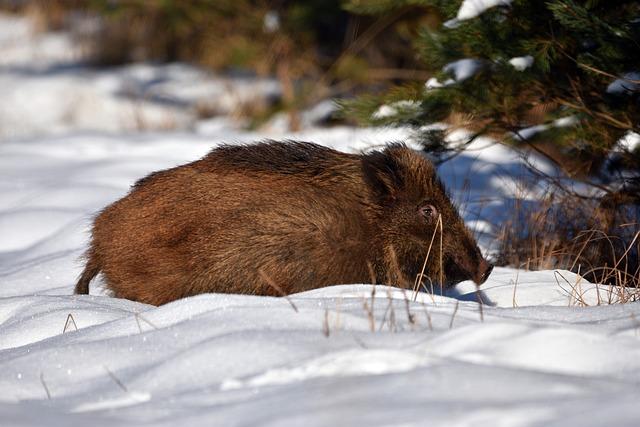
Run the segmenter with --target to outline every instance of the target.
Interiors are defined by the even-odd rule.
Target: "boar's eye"
[[[427,203],[420,206],[418,210],[420,214],[421,215],[425,218],[430,220],[434,220],[437,216],[438,212],[435,206]]]

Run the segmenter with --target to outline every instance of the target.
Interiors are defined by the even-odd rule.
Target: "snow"
[[[290,296],[297,311],[283,298],[214,294],[200,295],[157,307],[110,297],[104,287],[94,282],[89,296],[72,296],[93,214],[125,194],[134,181],[150,172],[196,159],[221,142],[237,143],[268,138],[294,138],[313,141],[352,153],[394,140],[411,140],[407,129],[332,127],[311,127],[293,135],[276,126],[262,132],[243,132],[229,116],[192,120],[193,127],[168,131],[131,129],[116,121],[103,128],[100,121],[112,119],[100,108],[87,108],[85,121],[61,122],[57,112],[74,93],[90,86],[112,88],[94,91],[96,106],[113,101],[113,91],[125,78],[149,83],[158,75],[191,75],[193,81],[169,78],[172,96],[193,99],[201,83],[205,92],[210,78],[197,80],[198,72],[179,64],[164,66],[141,65],[79,73],[75,65],[48,72],[37,91],[31,91],[35,48],[3,44],[23,21],[8,20],[14,24],[0,27],[0,48],[14,53],[0,68],[3,119],[23,88],[38,105],[15,105],[21,112],[19,124],[1,121],[0,162],[0,425],[5,426],[109,426],[312,425],[555,426],[636,426],[640,375],[640,304],[613,304],[619,295],[607,286],[595,285],[568,271],[531,272],[497,267],[478,295],[474,283],[463,282],[443,296],[408,292],[389,287],[358,284],[341,284]],[[490,237],[523,190],[534,204],[540,190],[517,152],[479,137],[464,152],[439,168],[440,175],[462,207],[465,220],[478,231],[484,252],[491,252]],[[66,49],[47,51],[47,61],[75,61]],[[238,90],[251,92],[261,82],[245,79]],[[529,160],[550,174],[554,168],[534,156]],[[324,116],[331,108],[326,103],[309,113]],[[462,141],[469,135],[454,131],[448,138]],[[53,45],[41,34],[32,43]],[[125,106],[114,104],[114,115]]]
[[[35,66],[42,69],[63,62],[77,61],[80,57],[80,52],[78,48],[72,48],[72,38],[70,34],[61,32],[57,33],[40,33],[34,32],[30,20],[0,13],[0,52],[0,67],[13,66],[11,67]]]
[[[506,6],[510,5],[512,0],[464,0],[461,5],[456,17],[460,21],[474,18],[480,15],[489,9],[498,6]]]
[[[630,72],[623,75],[622,78],[617,79],[608,85],[606,92],[611,94],[620,95],[631,94],[640,90],[640,72]]]
[[[561,118],[557,119],[548,124],[537,125],[521,129],[516,133],[516,138],[523,140],[529,139],[540,133],[553,128],[558,128],[574,126],[578,121],[575,116],[568,116]]]
[[[633,152],[640,147],[640,134],[630,131],[628,131],[618,142],[618,146],[624,150],[629,152]]]
[[[264,30],[268,33],[272,33],[276,31],[280,28],[280,18],[277,12],[273,11],[270,11],[265,14],[263,22]]]
[[[462,81],[471,77],[482,67],[482,61],[476,59],[468,58],[455,61],[446,65],[443,69],[445,72],[453,74],[456,81]]]
[[[441,83],[437,78],[433,77],[432,77],[427,80],[425,86],[427,90],[441,88],[455,83],[456,82],[452,79],[447,79],[445,82]]]
[[[444,72],[452,74],[453,78],[448,79],[444,82],[440,82],[437,78],[433,77],[427,80],[425,86],[427,90],[448,86],[467,79],[471,77],[482,68],[483,64],[481,60],[470,58],[467,58],[455,61],[448,64],[443,67]]]
[[[187,130],[193,128],[198,118],[198,111],[208,111],[213,115],[230,114],[250,103],[258,103],[279,96],[279,87],[277,82],[268,79],[252,80],[242,77],[218,78],[194,67],[180,64],[159,65],[139,64],[108,70],[96,70],[77,65],[71,69],[49,68],[39,71],[26,68],[0,67],[0,86],[4,87],[4,101],[0,106],[0,137],[20,137],[28,135],[54,133],[63,134],[76,129],[98,130],[108,132],[147,130]],[[211,100],[215,100],[215,105],[210,105]]]
[[[445,87],[465,80],[471,77],[483,68],[484,62],[478,59],[470,58],[465,58],[449,63],[443,67],[443,71],[454,76],[441,83],[437,78],[433,77],[428,79],[425,85],[426,89],[428,90]],[[511,58],[508,62],[518,71],[523,71],[533,65],[534,58],[528,54],[527,56]]]
[[[325,100],[317,103],[317,104],[306,110],[301,111],[299,115],[300,124],[302,128],[310,128],[331,118],[338,110],[336,103],[330,100]],[[285,112],[276,113],[275,115],[260,127],[261,132],[286,132],[290,127],[290,116]],[[219,121],[228,123],[228,118],[220,116]]]
[[[417,111],[420,104],[418,102],[409,100],[400,100],[402,101],[397,101],[391,104],[386,104],[382,105],[370,116],[374,119],[382,119],[390,117],[397,115],[400,111]]]
[[[517,57],[511,58],[508,62],[518,71],[523,71],[532,66],[534,61],[534,58],[530,55],[525,55],[527,56]]]
[[[30,35],[27,20],[0,15],[0,49],[8,54],[0,56],[0,87],[2,87],[3,101],[0,105],[0,138],[14,138],[39,135],[62,134],[78,130],[88,130],[108,132],[135,131],[187,130],[202,129],[199,124],[202,114],[217,116],[225,115],[229,124],[237,128],[244,124],[231,122],[228,118],[247,106],[267,105],[280,96],[280,85],[275,79],[250,77],[241,75],[219,76],[193,66],[178,63],[162,65],[136,64],[106,69],[91,68],[79,62],[81,50],[67,33]]]

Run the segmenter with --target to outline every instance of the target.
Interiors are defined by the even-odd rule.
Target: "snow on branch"
[[[526,55],[528,56],[516,57],[512,58],[508,61],[510,65],[511,65],[518,71],[523,71],[532,66],[534,61],[534,58],[530,55]]]
[[[455,61],[448,64],[443,67],[443,71],[453,75],[453,79],[448,79],[444,82],[440,82],[437,78],[433,77],[426,82],[426,86],[427,90],[444,87],[467,79],[471,77],[483,67],[483,61],[476,59],[467,58]]]
[[[490,8],[502,5],[507,6],[511,4],[512,0],[464,0],[459,9],[456,18],[445,22],[445,26],[449,28],[455,28],[460,21],[472,19],[480,15]]]
[[[474,18],[480,15],[489,9],[501,5],[509,5],[513,0],[464,0],[458,12],[457,17],[458,20],[466,20]]]

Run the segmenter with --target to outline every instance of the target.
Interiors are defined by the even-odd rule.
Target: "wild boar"
[[[358,155],[345,153],[308,142],[267,142],[247,145],[226,145],[215,149],[201,159],[185,165],[153,173],[135,183],[128,195],[107,207],[95,218],[90,246],[86,254],[86,267],[75,287],[76,294],[88,294],[90,281],[101,272],[108,288],[117,297],[158,305],[192,295],[210,292],[267,295],[290,294],[334,284],[378,282],[411,288],[424,267],[424,282],[441,283],[446,286],[470,279],[481,285],[487,278],[493,267],[485,260],[437,176],[433,164],[425,157],[400,143],[391,144],[382,150]]]

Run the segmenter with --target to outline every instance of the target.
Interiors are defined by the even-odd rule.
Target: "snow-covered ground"
[[[348,152],[408,138],[406,131],[389,129],[311,128],[291,136],[276,126],[256,132],[242,131],[232,116],[201,122],[191,113],[192,99],[223,100],[219,111],[234,111],[236,104],[207,91],[218,78],[181,64],[165,66],[140,65],[104,70],[87,70],[77,64],[65,34],[30,35],[24,21],[0,17],[0,59],[0,350],[0,426],[265,425],[598,426],[635,426],[640,412],[640,304],[607,304],[614,296],[609,288],[588,283],[567,271],[526,272],[497,267],[478,295],[473,283],[462,283],[446,296],[414,295],[392,288],[355,284],[335,286],[294,295],[289,299],[231,295],[203,295],[156,307],[112,298],[95,286],[91,296],[72,296],[73,285],[82,267],[79,257],[86,245],[91,217],[101,208],[125,194],[134,181],[150,172],[196,159],[217,144],[290,137],[318,142]],[[484,251],[491,252],[490,238],[518,196],[535,203],[537,190],[517,153],[479,139],[469,149],[440,168],[440,175],[462,206],[466,222],[479,233]],[[128,124],[132,114],[120,96],[121,77],[136,74],[161,76],[172,100],[182,93],[190,102],[167,104],[163,97],[149,96],[140,104],[142,113],[170,105],[186,117],[185,125],[161,133],[162,126],[142,132]],[[60,113],[72,98],[91,92],[93,101],[83,107],[84,121],[66,120]],[[238,82],[238,92],[250,93],[265,82]],[[99,105],[111,105],[112,116]],[[200,78],[180,80],[187,74]]]

